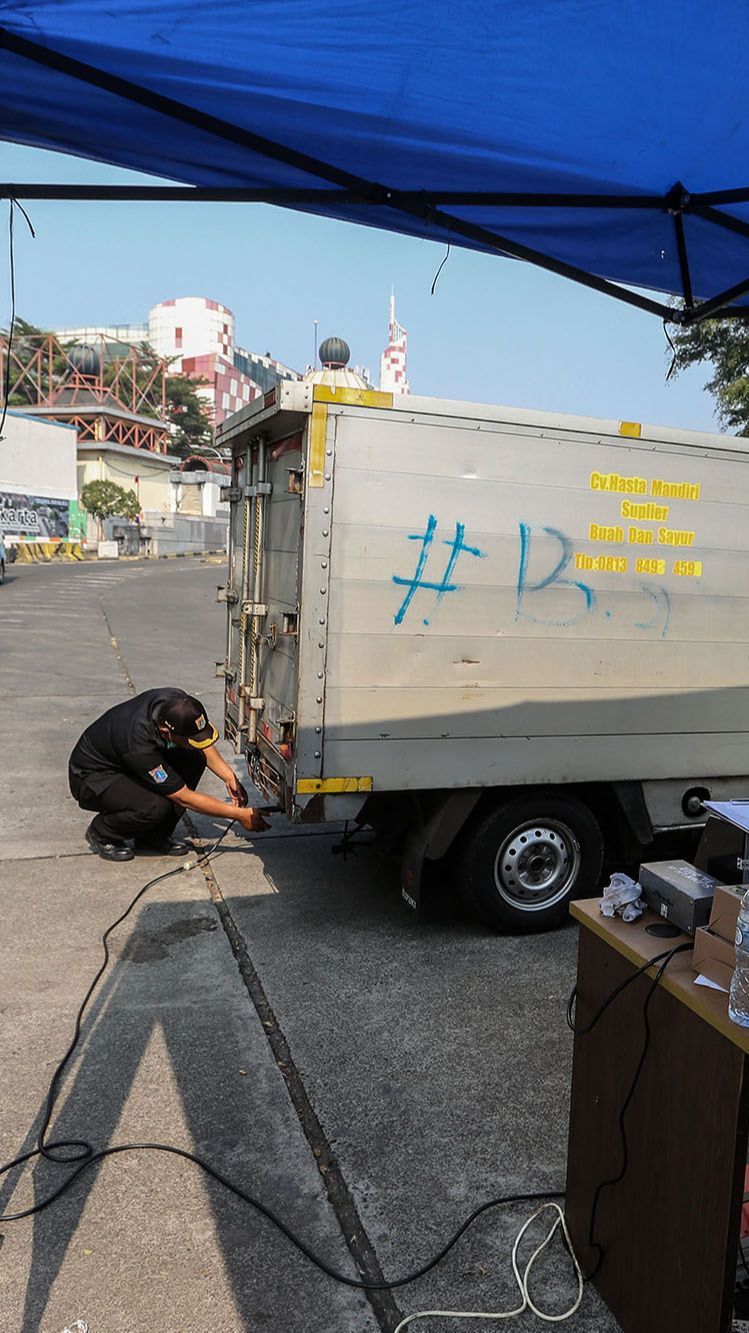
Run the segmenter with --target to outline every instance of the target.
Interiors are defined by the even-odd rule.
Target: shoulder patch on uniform
[[[168,780],[168,775],[163,766],[159,766],[149,771],[149,775],[155,782],[160,784]]]

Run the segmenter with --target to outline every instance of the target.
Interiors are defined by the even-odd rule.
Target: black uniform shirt
[[[159,733],[154,719],[163,705],[174,697],[181,696],[183,691],[169,687],[149,690],[108,710],[84,731],[70,757],[71,783],[85,783],[91,792],[99,794],[122,776],[130,776],[165,796],[172,795],[185,786],[185,780],[168,764],[169,744]]]

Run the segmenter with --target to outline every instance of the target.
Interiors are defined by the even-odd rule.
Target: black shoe
[[[93,851],[104,859],[115,862],[123,862],[134,858],[134,853],[126,844],[107,842],[99,838],[90,824],[85,833],[86,840]]]
[[[193,846],[188,842],[170,838],[163,838],[152,841],[141,841],[135,843],[135,852],[140,855],[169,856],[186,856],[193,852]]]

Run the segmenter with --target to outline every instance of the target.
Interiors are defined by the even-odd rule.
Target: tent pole
[[[745,238],[749,238],[749,223],[709,206],[696,205],[690,208],[690,212],[703,219]]]
[[[359,204],[363,202],[361,195],[345,190],[326,188],[265,190],[221,187],[100,185],[43,183],[7,183],[0,183],[0,199],[14,198],[33,201],[136,202],[218,202],[263,203],[292,207],[308,204],[316,206]]]
[[[494,192],[390,191],[370,200],[359,191],[312,188],[267,190],[235,187],[177,185],[169,186],[61,184],[57,183],[6,183],[0,184],[0,198],[14,197],[32,200],[137,201],[176,201],[185,198],[200,202],[258,202],[292,206],[305,203],[368,204],[393,207],[398,202],[411,206],[424,203],[468,207],[554,207],[650,210],[661,211],[667,207],[669,197],[544,194],[503,194]]]
[[[682,280],[683,293],[686,309],[692,309],[694,305],[693,293],[688,258],[685,233],[682,212],[675,212],[673,216],[676,235],[677,248]]]
[[[702,302],[696,306],[690,311],[685,313],[681,321],[683,325],[689,326],[711,317],[717,312],[724,310],[732,301],[749,292],[749,278],[748,278],[710,299]]]

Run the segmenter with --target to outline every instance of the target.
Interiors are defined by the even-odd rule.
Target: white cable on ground
[[[583,1298],[584,1281],[581,1269],[573,1249],[563,1210],[558,1203],[548,1202],[540,1206],[523,1225],[514,1242],[512,1253],[512,1268],[523,1303],[515,1309],[509,1311],[479,1312],[440,1310],[428,1310],[414,1313],[401,1320],[394,1333],[400,1333],[415,1321],[430,1318],[446,1318],[466,1320],[498,1320],[519,1317],[528,1308],[540,1319],[549,1322],[559,1322],[569,1319],[578,1309]],[[558,1314],[546,1313],[535,1305],[528,1291],[528,1281],[535,1261],[550,1242],[561,1224],[573,1262],[578,1284],[578,1292],[574,1304],[566,1311]],[[527,1230],[534,1220],[550,1208],[557,1216],[547,1235],[531,1256],[522,1275],[519,1270],[517,1256],[519,1247]]]

